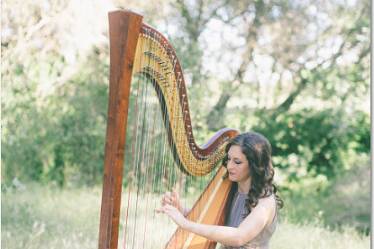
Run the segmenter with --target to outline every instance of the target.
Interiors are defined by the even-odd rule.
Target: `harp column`
[[[142,22],[142,16],[129,11],[115,11],[109,13],[110,58],[110,69],[109,98],[106,137],[104,167],[104,172],[99,234],[98,249],[117,249],[121,198],[124,152],[124,148],[126,132],[130,86],[132,71],[136,48]]]

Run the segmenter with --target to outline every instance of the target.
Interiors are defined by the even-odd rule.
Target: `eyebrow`
[[[228,153],[228,157],[234,159],[238,159],[236,160],[242,161],[242,159],[235,157],[231,157]]]

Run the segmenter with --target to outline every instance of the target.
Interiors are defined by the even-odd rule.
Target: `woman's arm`
[[[256,237],[260,233],[267,223],[269,219],[274,212],[275,206],[268,200],[269,198],[260,199],[258,204],[252,211],[243,221],[238,228],[225,226],[209,225],[193,222],[187,219],[181,214],[179,210],[172,206],[168,205],[163,206],[159,211],[165,213],[174,220],[175,223],[184,229],[222,244],[230,246],[241,246]]]

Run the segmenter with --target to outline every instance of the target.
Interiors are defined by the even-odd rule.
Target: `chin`
[[[235,182],[237,182],[237,179],[234,177],[229,175],[229,177],[228,177],[230,181]]]

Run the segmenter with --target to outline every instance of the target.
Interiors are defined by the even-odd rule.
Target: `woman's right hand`
[[[173,206],[179,210],[182,214],[186,215],[186,213],[182,205],[181,204],[179,195],[177,191],[173,190],[172,192],[167,192],[163,195],[161,204],[163,205],[161,206],[169,205]]]

